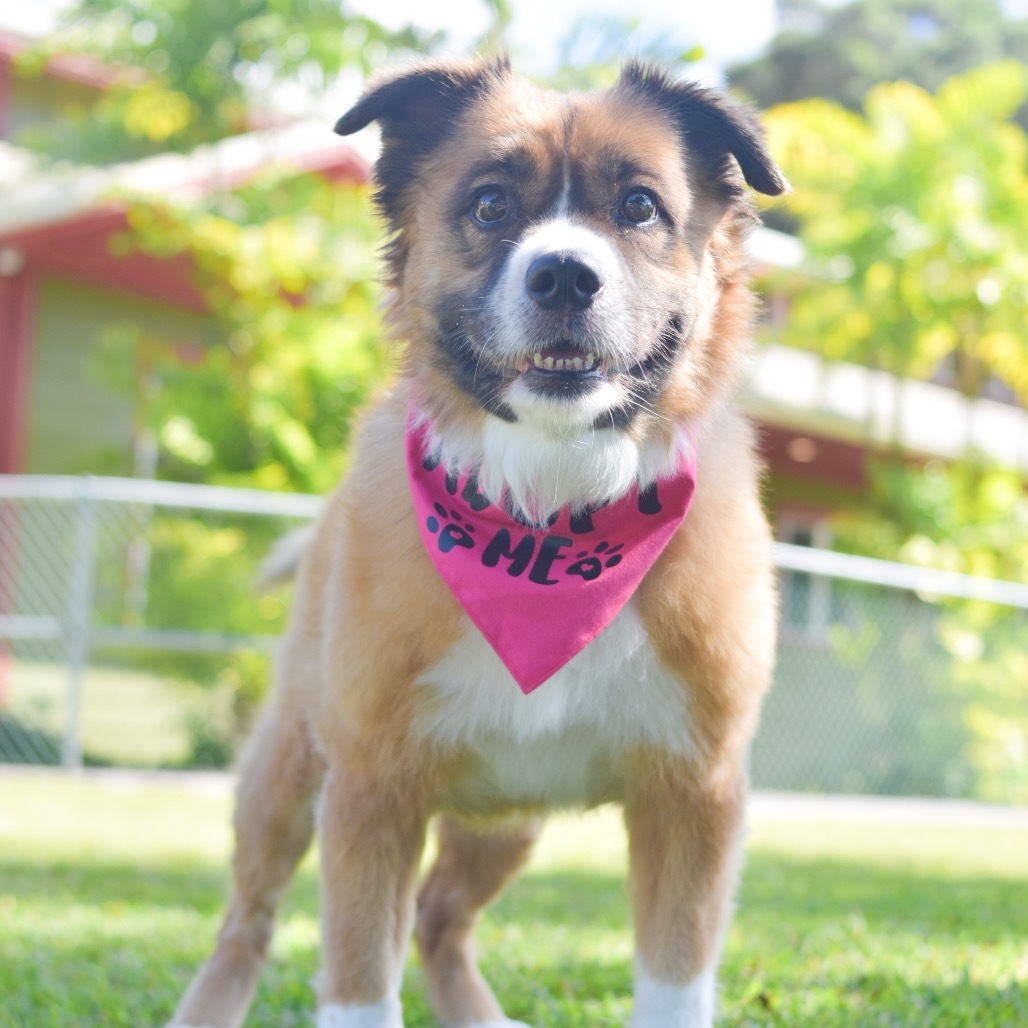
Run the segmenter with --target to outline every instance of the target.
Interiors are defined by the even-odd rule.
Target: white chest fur
[[[472,811],[506,805],[551,806],[593,804],[618,795],[621,757],[642,746],[686,754],[691,750],[685,684],[658,660],[637,615],[630,603],[594,641],[532,694],[524,696],[491,648],[470,622],[464,636],[438,664],[423,675],[418,684],[424,689],[416,731],[439,746],[471,754],[469,771],[449,798],[455,806]]]

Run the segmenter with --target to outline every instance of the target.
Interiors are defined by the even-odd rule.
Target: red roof
[[[100,90],[123,77],[138,75],[133,69],[113,67],[85,54],[64,54],[52,56],[45,61],[44,74]],[[18,56],[32,49],[35,41],[15,33],[0,29],[0,65],[12,65]]]
[[[189,259],[185,256],[163,259],[136,252],[126,256],[115,256],[110,245],[113,236],[127,229],[127,204],[111,198],[110,192],[99,191],[94,201],[84,201],[81,207],[49,217],[42,213],[0,234],[0,247],[15,249],[34,272],[59,276],[102,288],[131,293],[194,310],[204,310],[204,301],[192,283]],[[280,162],[299,173],[315,173],[331,181],[365,182],[370,174],[369,164],[352,147],[336,139],[326,127],[326,145],[279,154]],[[183,158],[181,168],[174,168],[174,182],[169,184],[167,169],[161,169],[161,182],[169,187],[161,195],[202,194],[215,186],[206,165]],[[237,187],[263,168],[262,162],[241,161],[216,180],[217,188]],[[60,179],[54,179],[54,194],[69,192]],[[145,171],[145,161],[127,169]],[[114,171],[112,190],[122,181]],[[37,191],[41,183],[37,177],[32,186]]]

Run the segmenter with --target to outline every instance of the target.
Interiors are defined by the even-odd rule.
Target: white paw
[[[641,960],[637,959],[634,1004],[631,1028],[712,1028],[715,1012],[716,982],[713,970],[703,972],[686,985],[672,985],[660,982],[651,977],[643,966]]]
[[[467,1025],[466,1028],[531,1028],[533,1027],[523,1022],[506,1019],[500,1020],[491,1020],[487,1022],[477,1022]]]
[[[395,997],[388,997],[374,1004],[329,1004],[320,1008],[317,1013],[316,1028],[403,1028],[402,1008],[399,999]]]

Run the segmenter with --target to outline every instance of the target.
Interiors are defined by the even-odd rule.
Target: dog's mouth
[[[530,373],[545,376],[571,376],[578,379],[599,378],[605,374],[604,363],[594,351],[586,351],[570,345],[558,345],[533,351],[521,361],[517,371],[522,374]]]

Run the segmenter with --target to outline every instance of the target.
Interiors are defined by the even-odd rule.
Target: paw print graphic
[[[456,547],[469,548],[474,548],[474,541],[471,534],[475,531],[475,526],[465,522],[458,512],[448,509],[436,502],[434,506],[439,518],[431,514],[426,520],[426,525],[431,533],[438,533],[438,545],[441,553],[448,553]]]
[[[623,548],[623,543],[611,546],[605,541],[600,541],[592,552],[584,551],[577,553],[575,562],[568,566],[566,574],[579,576],[588,582],[597,579],[605,568],[614,568],[623,558],[619,551]]]

